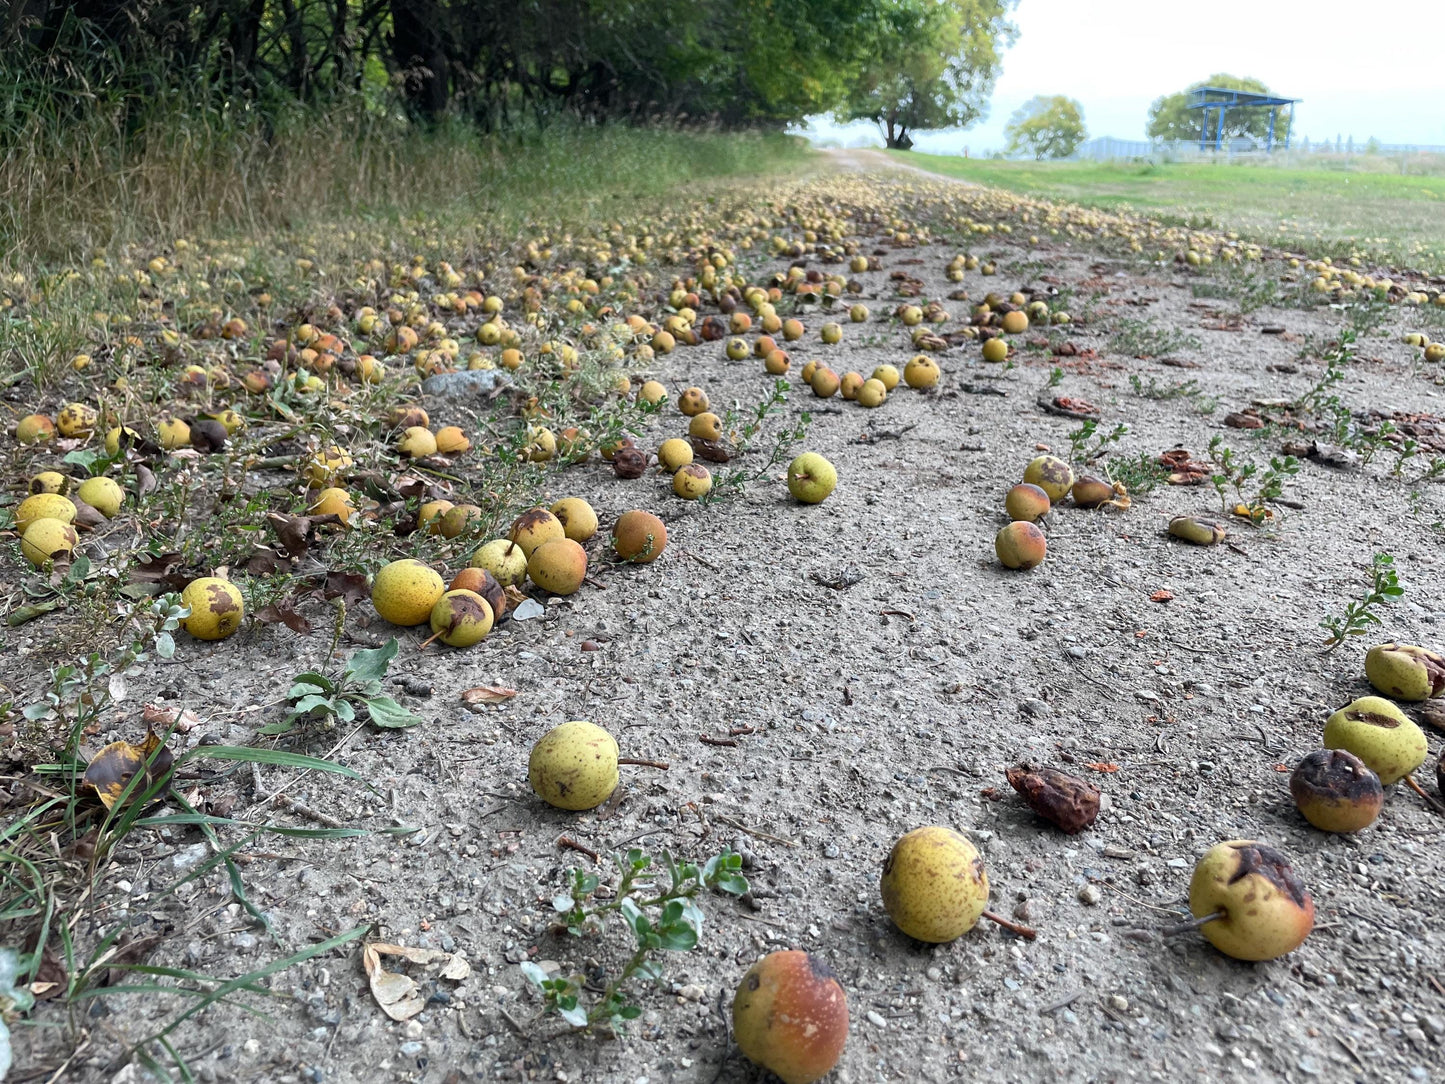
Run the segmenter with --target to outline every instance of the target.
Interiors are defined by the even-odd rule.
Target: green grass
[[[891,152],[900,161],[943,174],[1023,194],[1116,211],[1132,211],[1167,222],[1194,227],[1233,230],[1254,241],[1317,255],[1376,257],[1399,267],[1445,274],[1445,176],[1402,175],[1379,172],[1284,168],[1261,164],[1034,162],[968,159],[903,152]]]
[[[426,129],[344,103],[329,109],[298,110],[271,128],[165,102],[137,126],[118,109],[97,106],[76,119],[40,106],[0,115],[0,254],[0,270],[29,270],[88,259],[95,251],[131,246],[165,248],[179,238],[253,238],[305,232],[310,226],[362,220],[369,227],[423,218],[481,227],[490,236],[514,236],[538,215],[553,225],[582,225],[693,183],[719,178],[772,173],[802,163],[808,154],[804,141],[780,134],[655,125],[561,123],[502,135],[485,135],[461,121]]]

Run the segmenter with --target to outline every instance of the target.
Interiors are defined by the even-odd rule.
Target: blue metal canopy
[[[1230,107],[1269,107],[1270,115],[1266,152],[1273,152],[1274,134],[1277,114],[1280,107],[1288,107],[1291,129],[1293,117],[1293,105],[1302,100],[1212,86],[1200,86],[1192,90],[1188,108],[1202,110],[1200,150],[1209,150],[1209,128],[1210,110],[1217,110],[1213,150],[1222,149],[1225,114]],[[1284,149],[1289,147],[1289,127],[1284,136]]]

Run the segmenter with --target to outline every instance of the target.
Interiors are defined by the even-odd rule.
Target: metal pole
[[[1289,150],[1294,127],[1294,102],[1291,102],[1288,111],[1288,124],[1284,138],[1284,150]]]
[[[1272,152],[1273,147],[1277,107],[1271,107],[1267,138],[1267,154]]]
[[[1201,109],[1201,131],[1199,143],[1199,148],[1203,153],[1207,148],[1207,136],[1209,109],[1206,107]]]
[[[1219,106],[1218,113],[1215,144],[1215,151],[1218,152],[1222,147],[1222,139],[1224,128],[1226,107],[1222,102]]]

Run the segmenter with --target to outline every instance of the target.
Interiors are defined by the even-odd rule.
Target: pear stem
[[[1228,911],[1221,909],[1218,911],[1194,918],[1190,920],[1163,928],[1161,932],[1164,937],[1173,936],[1198,929],[1210,922],[1226,917]]]
[[[648,767],[666,771],[669,769],[669,763],[651,760],[630,758],[619,758],[617,762],[620,765],[628,765]]]
[[[1037,931],[1030,927],[1013,922],[996,913],[986,910],[981,915],[1006,929],[1028,940],[1034,940],[1037,936]]]
[[[424,650],[442,635],[442,632],[436,632],[425,640],[420,644],[418,650]]]
[[[1412,776],[1406,775],[1404,779],[1408,786],[1412,789],[1437,813],[1445,816],[1445,806],[1438,800],[1426,792]]]

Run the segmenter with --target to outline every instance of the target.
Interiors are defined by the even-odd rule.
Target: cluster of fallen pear
[[[841,1057],[849,1027],[847,997],[833,971],[806,951],[776,951],[753,965],[742,978],[733,1000],[733,1031],[742,1053],[789,1084],[809,1084],[827,1074]],[[1424,733],[1390,699],[1368,695],[1333,713],[1323,727],[1323,748],[1303,758],[1293,775],[1290,788],[1301,813],[1315,827],[1328,832],[1358,832],[1379,815],[1386,787],[1408,777],[1428,756]],[[1283,851],[1254,840],[1226,840],[1209,849],[1197,862],[1187,891],[1192,923],[1221,953],[1245,961],[1271,960],[1295,950],[1314,928],[1314,902]],[[970,840],[951,828],[934,825],[912,830],[897,840],[882,868],[879,892],[888,915],[905,935],[927,943],[947,943],[964,935],[986,916],[990,887],[983,859]],[[556,808],[573,811],[591,810],[607,800],[619,784],[619,747],[611,734],[590,721],[571,721],[553,728],[534,745],[529,760],[529,782],[536,795]],[[1364,669],[1375,689],[1395,699],[1420,700],[1445,695],[1445,658],[1419,647],[1385,643],[1369,650]],[[1445,793],[1445,759],[1436,772]],[[1029,937],[1034,932],[1004,923]]]

